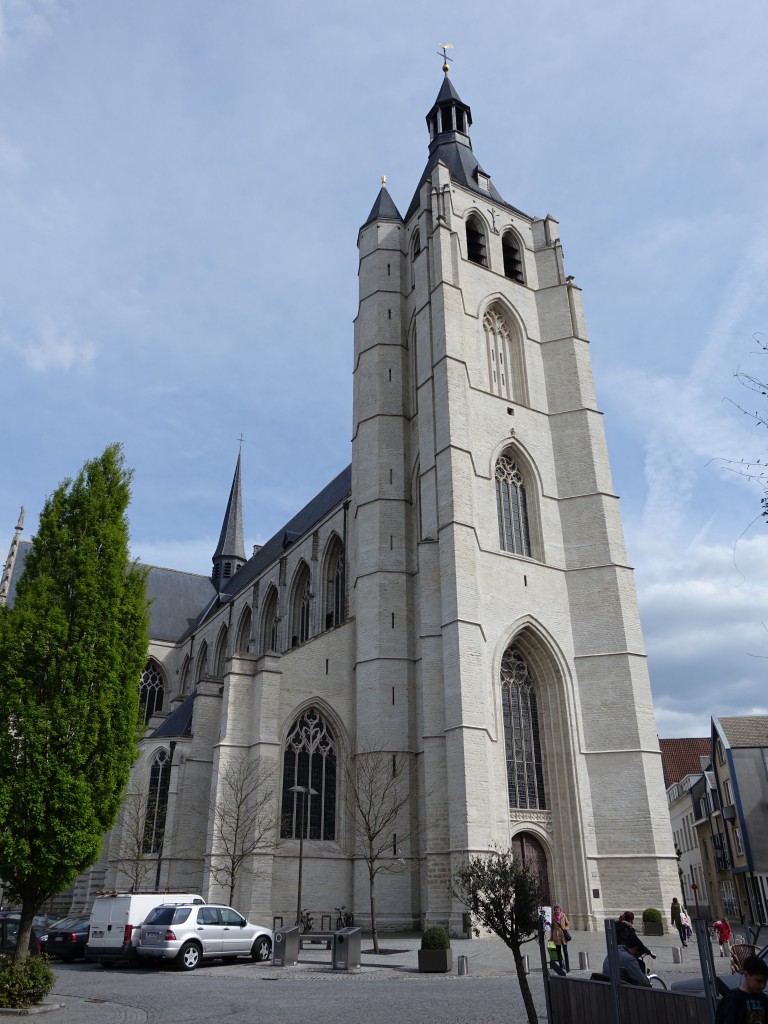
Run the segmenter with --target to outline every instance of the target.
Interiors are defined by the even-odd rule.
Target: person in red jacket
[[[719,944],[721,957],[726,956],[725,944],[730,940],[732,933],[727,918],[723,917],[713,923],[712,928],[717,933]]]

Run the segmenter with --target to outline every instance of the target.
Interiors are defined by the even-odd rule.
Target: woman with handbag
[[[566,972],[570,972],[568,949],[567,945],[571,940],[568,918],[559,905],[554,905],[552,919],[550,926],[551,930],[550,939],[555,945],[557,953],[557,959],[559,964]]]

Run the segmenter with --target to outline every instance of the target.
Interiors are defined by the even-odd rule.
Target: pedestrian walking
[[[550,941],[554,943],[556,948],[558,963],[566,972],[570,972],[568,948],[568,944],[571,940],[568,918],[559,905],[554,905],[551,924]]]
[[[671,910],[671,921],[673,926],[677,928],[683,948],[687,946],[687,929],[683,921],[683,908],[675,896],[672,901]]]
[[[731,938],[732,932],[727,917],[723,917],[713,923],[712,928],[717,934],[719,943],[721,957],[728,955],[729,953],[728,943]]]

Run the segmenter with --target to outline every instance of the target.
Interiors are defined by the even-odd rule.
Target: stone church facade
[[[446,924],[457,934],[464,908],[450,901],[445,880],[465,855],[509,844],[540,870],[550,900],[563,904],[576,928],[589,928],[627,908],[668,907],[678,882],[634,583],[625,552],[618,500],[613,491],[602,418],[596,403],[580,290],[565,270],[558,224],[552,217],[529,217],[504,200],[473,154],[470,138],[471,113],[446,75],[428,118],[429,159],[404,217],[383,186],[359,234],[359,307],[354,330],[352,464],[249,559],[243,546],[239,458],[211,577],[151,568],[152,642],[141,691],[148,727],[130,789],[147,816],[141,827],[151,886],[228,897],[209,869],[216,852],[215,809],[229,764],[251,764],[274,780],[271,841],[248,858],[238,877],[234,905],[256,920],[295,916],[301,806],[290,786],[310,784],[303,850],[303,904],[319,914],[345,903],[363,923],[368,911],[367,876],[347,823],[346,758],[372,748],[408,762],[411,791],[391,843],[398,870],[378,876],[380,928]],[[105,843],[102,860],[82,886],[116,888],[129,884],[129,831],[125,814]]]

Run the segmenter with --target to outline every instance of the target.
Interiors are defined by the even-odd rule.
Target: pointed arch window
[[[199,680],[208,673],[208,645],[204,640],[201,645],[198,657],[198,664],[197,679]]]
[[[214,675],[220,678],[225,674],[228,633],[228,628],[225,626],[220,633],[216,649],[214,661]]]
[[[262,617],[261,640],[260,647],[261,653],[278,650],[278,604],[277,591],[272,587],[266,600]]]
[[[486,267],[488,266],[485,230],[479,217],[473,214],[467,218],[466,227],[467,256],[470,261]]]
[[[508,451],[499,456],[495,470],[495,477],[500,548],[504,551],[530,557],[531,553],[526,491],[524,479],[514,459],[512,452]]]
[[[524,284],[523,267],[520,242],[514,232],[507,230],[502,237],[502,247],[504,271],[505,276],[519,283]]]
[[[291,792],[293,786],[309,787],[316,792],[303,796],[306,803],[304,814],[306,840],[335,840],[337,777],[336,745],[332,732],[316,707],[311,707],[294,722],[289,733],[283,759],[281,818],[281,838],[298,838],[301,830],[302,808],[302,794]]]
[[[329,548],[326,561],[325,580],[325,628],[329,629],[341,623],[345,616],[345,563],[343,546],[339,538],[335,537]]]
[[[145,817],[142,849],[145,854],[153,854],[160,853],[163,845],[170,783],[170,772],[171,764],[168,752],[163,749],[156,752],[151,764],[148,797]]]
[[[306,642],[310,637],[311,589],[311,580],[309,570],[304,562],[297,575],[293,591],[291,645],[295,646]]]
[[[188,693],[189,689],[190,668],[191,660],[188,656],[185,660],[182,670],[181,675],[179,694],[184,695]]]
[[[240,652],[248,652],[250,647],[252,616],[250,607],[246,606],[242,614],[237,637],[236,650]]]
[[[150,660],[141,673],[139,692],[139,699],[143,712],[143,719],[146,726],[154,713],[163,711],[164,688],[162,675],[158,666],[154,661]]]
[[[503,655],[501,669],[501,686],[509,804],[510,808],[533,809],[546,809],[539,728],[537,696],[535,683],[526,662],[517,648],[510,646]]]

